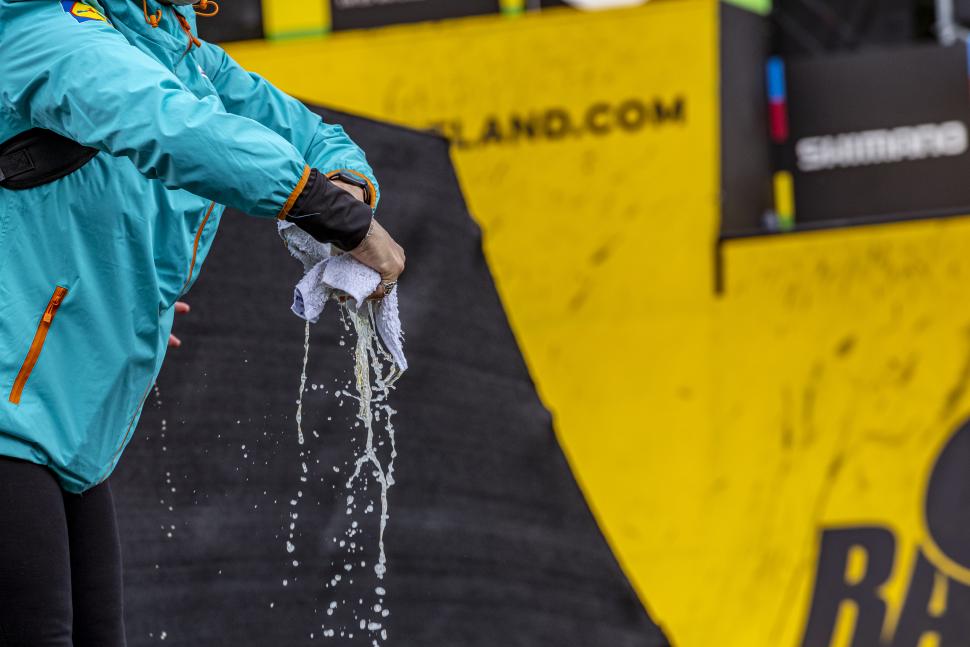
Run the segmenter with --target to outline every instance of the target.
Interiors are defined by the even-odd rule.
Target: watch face
[[[352,175],[340,172],[330,177],[331,180],[338,179],[343,182],[366,189],[367,189],[367,183],[356,177]]]
[[[361,188],[364,195],[364,201],[372,206],[373,206],[373,197],[371,193],[369,184],[360,178],[348,173],[338,172],[329,176],[330,181],[337,180]]]

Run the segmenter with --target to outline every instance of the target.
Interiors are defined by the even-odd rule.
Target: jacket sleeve
[[[340,125],[327,124],[302,103],[278,89],[260,75],[246,71],[219,46],[204,41],[202,48],[196,51],[196,55],[206,73],[214,85],[228,111],[257,121],[291,142],[303,155],[310,165],[326,175],[343,169],[359,176],[370,184],[375,206],[379,195],[378,184],[362,150],[349,138]]]
[[[185,190],[257,216],[283,217],[298,197],[311,173],[303,155],[285,138],[253,120],[225,111],[215,97],[197,98],[164,66],[129,44],[110,24],[98,20],[78,21],[62,9],[61,3],[42,0],[0,2],[0,49],[6,58],[0,78],[0,107],[36,127],[45,128],[115,156],[128,157],[143,175],[161,180],[167,187]]]

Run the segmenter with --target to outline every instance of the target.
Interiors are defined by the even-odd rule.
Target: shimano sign
[[[823,56],[786,62],[788,137],[777,144],[776,168],[790,173],[794,192],[794,225],[845,224],[952,214],[970,214],[970,98],[966,47],[962,43],[954,47],[924,46]]]
[[[921,160],[932,158],[960,156],[968,150],[967,126],[958,120],[936,124],[932,123],[843,134],[804,138],[797,141],[796,150],[798,169],[804,172]]]

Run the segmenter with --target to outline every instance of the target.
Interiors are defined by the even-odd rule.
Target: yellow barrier
[[[495,17],[391,28],[288,43],[241,43],[229,49],[242,64],[309,101],[419,127],[435,126],[455,138],[454,158],[473,213],[484,229],[486,253],[512,324],[577,477],[622,565],[656,618],[680,647],[795,647],[801,644],[813,596],[822,528],[876,525],[891,529],[896,539],[893,576],[884,590],[889,605],[884,632],[892,636],[910,585],[908,570],[923,535],[920,509],[925,479],[941,445],[969,410],[964,377],[968,360],[970,222],[920,223],[729,243],[724,251],[725,293],[719,299],[712,288],[718,224],[717,7],[711,0],[654,1],[641,8],[592,14],[558,11],[511,20]],[[868,647],[849,636],[853,628],[849,604],[828,647]],[[855,547],[844,577],[866,577],[867,554]]]
[[[329,0],[263,0],[262,7],[264,28],[267,38],[274,39],[282,39],[322,35],[330,31],[331,23]]]
[[[718,303],[712,357],[715,375],[710,419],[706,431],[694,430],[692,441],[702,451],[688,475],[704,475],[693,505],[698,512],[672,539],[694,554],[697,575],[721,573],[729,561],[735,581],[722,590],[727,612],[704,611],[711,635],[730,636],[729,645],[798,645],[807,619],[819,562],[819,530],[873,527],[888,530],[896,542],[888,557],[891,574],[877,593],[888,603],[882,629],[884,644],[892,644],[905,603],[919,608],[921,601],[910,584],[918,550],[929,547],[923,523],[924,490],[941,447],[968,415],[967,383],[970,352],[968,290],[970,220],[911,223],[730,243],[726,252],[726,297]],[[843,608],[831,647],[866,647],[877,643],[852,637],[851,611]],[[954,598],[949,609],[951,620],[969,610]],[[956,581],[961,573],[937,559],[941,571]],[[943,602],[936,615],[946,615],[946,580],[942,577]],[[704,593],[682,599],[683,604],[701,603]],[[940,644],[923,631],[922,647]],[[837,579],[851,582],[857,575],[847,572]]]
[[[328,34],[331,28],[330,0],[262,0],[261,5],[263,16],[264,30],[267,38],[271,40],[283,40]],[[499,7],[505,15],[517,15],[526,10],[526,0],[500,0]]]

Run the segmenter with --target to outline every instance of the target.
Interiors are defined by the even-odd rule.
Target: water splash
[[[357,419],[363,424],[366,434],[365,450],[355,459],[354,471],[345,484],[350,491],[365,464],[371,464],[374,469],[373,475],[381,486],[381,509],[379,539],[379,558],[374,570],[380,580],[386,572],[386,559],[384,543],[384,534],[389,517],[388,510],[388,492],[393,483],[394,460],[396,456],[395,432],[391,419],[395,412],[387,403],[389,393],[401,374],[377,336],[373,305],[369,303],[363,309],[356,310],[345,304],[343,311],[356,332],[354,384],[357,394],[344,393],[358,401]],[[386,468],[380,459],[375,446],[374,421],[384,412],[385,428],[391,449]],[[385,369],[385,363],[391,368]],[[373,384],[371,377],[373,370]]]
[[[302,420],[303,398],[306,387],[307,373],[306,375],[308,361],[310,332],[310,323],[308,320],[305,325],[304,347],[304,351],[300,383],[299,397],[297,403],[297,409],[295,417],[297,426],[298,438],[298,442],[300,446],[304,445],[305,440],[302,428]]]
[[[353,431],[363,430],[363,447],[354,442],[353,473],[345,480],[346,510],[348,516],[361,505],[366,515],[374,512],[374,500],[367,496],[368,475],[380,485],[380,509],[377,563],[372,567],[377,578],[382,581],[387,571],[384,536],[389,519],[388,492],[394,484],[394,461],[397,455],[393,417],[397,412],[388,404],[389,394],[402,374],[380,340],[376,325],[374,303],[368,302],[358,310],[346,302],[340,305],[339,314],[346,332],[353,330],[356,340],[353,350],[354,364],[353,378],[345,387],[334,392],[341,407],[347,398],[357,402]],[[386,618],[391,614],[384,603],[385,589],[377,585],[378,604],[368,603],[359,598],[360,607],[353,615],[360,628],[383,641],[387,640]],[[309,454],[303,428],[303,399],[307,386],[307,369],[309,350],[309,323],[305,325],[304,351],[296,416],[297,439],[300,446],[301,482],[307,482],[308,470],[306,462]],[[348,552],[349,563],[343,564],[347,582],[352,583],[355,566],[366,567],[366,562],[350,556],[365,549],[355,539],[363,529],[358,521],[353,520],[346,532],[348,543],[334,536],[333,541]],[[288,557],[293,557],[298,515],[296,511],[302,497],[290,500],[289,525],[285,546]],[[336,573],[326,586],[333,594],[343,578]],[[323,637],[334,637],[335,630],[321,624]],[[326,610],[327,616],[332,616],[338,605],[334,600]],[[338,635],[350,637],[354,635],[344,627]],[[358,614],[370,616],[372,611],[377,617],[362,618]],[[339,346],[346,346],[342,337]],[[342,471],[334,466],[335,473]]]

